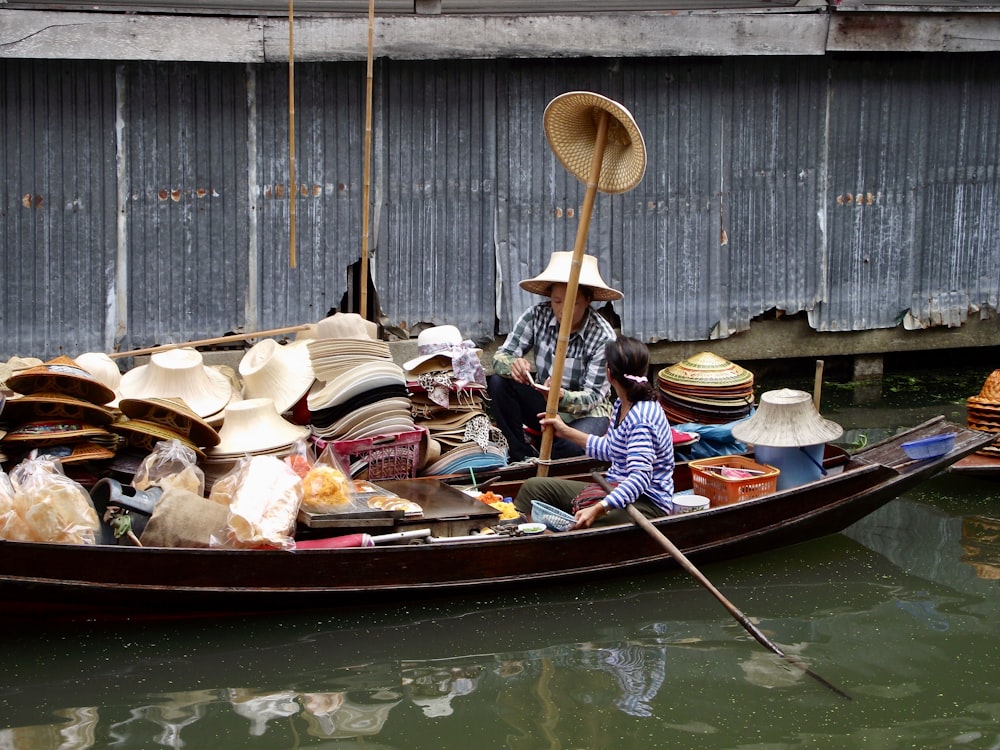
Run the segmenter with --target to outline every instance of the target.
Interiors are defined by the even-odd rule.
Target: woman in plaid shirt
[[[537,277],[519,282],[522,289],[549,298],[523,312],[493,359],[493,372],[488,381],[494,419],[507,440],[512,463],[537,456],[537,450],[525,438],[525,428],[540,433],[539,412],[544,413],[560,328],[573,253],[560,251],[553,254],[545,271]],[[610,389],[605,370],[605,344],[615,339],[615,332],[608,321],[590,306],[593,301],[620,300],[623,295],[605,284],[600,275],[595,256],[586,255],[582,263],[563,373],[558,410],[563,419],[581,432],[600,435],[606,431],[611,410]],[[552,447],[552,459],[582,455],[582,448],[572,442],[556,438]],[[533,351],[536,375],[525,356]]]
[[[543,427],[551,424],[557,436],[584,448],[587,456],[612,463],[606,478],[615,485],[613,491],[601,499],[602,492],[592,492],[596,485],[558,478],[538,477],[526,480],[514,501],[521,513],[531,513],[531,500],[538,500],[575,515],[577,528],[587,528],[596,523],[626,523],[630,520],[624,509],[630,502],[646,517],[668,516],[672,511],[674,456],[671,428],[656,392],[648,380],[649,354],[646,345],[634,338],[621,337],[606,346],[608,377],[618,397],[614,405],[609,429],[604,436],[589,435],[565,424],[558,416],[551,418],[540,415]]]

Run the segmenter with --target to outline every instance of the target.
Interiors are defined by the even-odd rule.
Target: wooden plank
[[[1000,50],[1000,12],[977,12],[969,13],[947,12],[923,13],[902,12],[896,11],[855,11],[841,10],[831,16],[830,34],[827,49],[832,52],[983,52]]]

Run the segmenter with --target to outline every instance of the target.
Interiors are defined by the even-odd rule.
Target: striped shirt
[[[608,481],[619,484],[606,498],[611,507],[620,509],[644,495],[669,514],[672,510],[674,455],[670,425],[662,406],[655,400],[635,402],[620,424],[616,425],[622,402],[615,402],[608,433],[603,436],[590,436],[587,441],[586,452],[588,456],[612,463],[607,475]]]
[[[610,385],[606,377],[605,345],[616,338],[614,330],[605,318],[589,307],[579,330],[570,334],[561,384],[565,394],[559,403],[559,411],[573,419],[589,416],[606,417],[610,415],[611,404],[608,398]],[[543,383],[551,376],[558,341],[560,322],[555,315],[550,302],[546,301],[531,307],[522,314],[502,345],[493,356],[493,371],[497,374],[509,377],[513,361],[533,350],[538,382]]]

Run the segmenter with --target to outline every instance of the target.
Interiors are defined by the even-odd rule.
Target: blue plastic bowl
[[[924,460],[936,458],[946,454],[954,448],[956,433],[947,433],[905,443],[901,447],[909,458],[915,460]]]

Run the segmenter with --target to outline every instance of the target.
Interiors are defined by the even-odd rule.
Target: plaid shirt
[[[581,328],[570,335],[563,369],[562,384],[565,394],[559,403],[559,411],[573,419],[589,416],[598,417],[609,417],[611,412],[610,385],[606,377],[605,344],[616,337],[614,330],[603,316],[588,308]],[[521,315],[503,345],[496,351],[493,361],[493,373],[510,377],[512,362],[533,350],[538,382],[544,383],[551,375],[558,341],[560,322],[556,318],[550,302],[546,301],[530,308]]]

